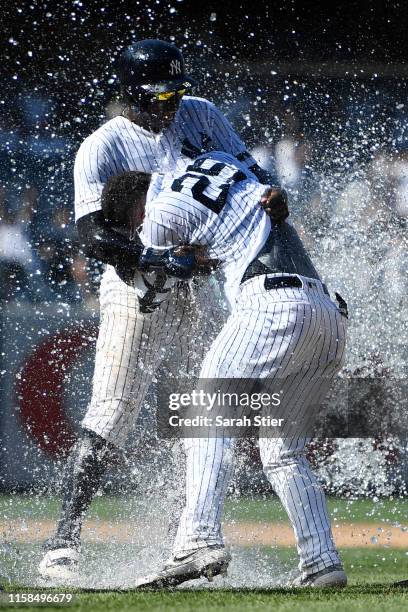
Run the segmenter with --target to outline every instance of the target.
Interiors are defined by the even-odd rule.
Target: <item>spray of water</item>
[[[376,376],[380,365],[389,377],[406,377],[408,335],[407,246],[406,219],[408,215],[408,159],[406,154],[405,101],[406,84],[400,80],[395,88],[371,74],[366,79],[350,74],[345,81],[283,75],[274,67],[245,66],[216,39],[217,12],[210,12],[200,35],[176,21],[181,0],[169,5],[159,1],[135,15],[122,10],[119,24],[108,8],[99,7],[104,29],[95,57],[88,59],[80,45],[72,42],[78,30],[85,39],[95,36],[87,3],[79,1],[58,3],[70,30],[60,43],[54,40],[58,52],[49,62],[44,56],[44,29],[52,33],[52,23],[60,17],[52,9],[35,4],[16,9],[22,32],[9,37],[6,58],[10,67],[11,94],[1,102],[9,109],[2,129],[5,139],[4,175],[16,202],[28,184],[36,184],[41,194],[36,205],[41,216],[57,203],[70,206],[72,187],[71,175],[74,152],[82,138],[121,108],[115,96],[114,57],[120,47],[134,38],[160,35],[164,13],[175,31],[169,38],[183,48],[200,78],[202,95],[207,95],[220,105],[266,167],[276,158],[279,174],[290,195],[293,221],[298,225],[322,275],[331,290],[337,290],[348,300],[350,312],[349,341],[346,365],[350,372],[363,368],[366,376]],[[143,418],[130,443],[126,463],[110,474],[103,493],[120,491],[126,501],[113,502],[112,530],[97,516],[89,531],[90,544],[84,547],[86,573],[81,576],[81,586],[106,587],[125,586],[160,562],[168,552],[182,502],[183,456],[178,443],[166,443],[147,433],[152,429],[151,421],[143,426]],[[56,505],[48,496],[55,494],[54,482],[60,483],[64,460],[48,459],[24,433],[24,446],[19,448],[18,471],[10,454],[3,458],[4,467],[17,476],[6,484],[28,490],[23,497],[4,497],[0,519],[7,527],[1,547],[1,561],[10,582],[37,584],[36,568],[41,555],[40,520],[56,518]],[[316,467],[329,492],[350,498],[350,519],[353,515],[353,500],[364,495],[375,501],[404,494],[407,481],[406,440],[343,439],[329,445],[329,451],[319,454]],[[285,582],[295,561],[286,567],[274,552],[257,547],[235,549],[228,586],[263,586]],[[256,462],[248,462],[248,450],[239,454],[230,492],[235,501],[255,490],[268,504],[270,495]],[[5,323],[16,346],[3,355],[1,377],[18,370],[21,345],[17,347],[19,301],[5,309]],[[63,285],[57,283],[46,302],[33,299],[35,316],[40,320],[48,317],[50,300],[57,315],[75,321],[75,308],[64,301]],[[75,387],[76,411],[71,423],[77,422],[86,405],[89,393],[90,359],[86,369],[67,374],[66,385]],[[31,260],[29,276],[40,283],[43,270],[36,257]],[[30,65],[37,53],[42,55],[43,75],[31,74]],[[24,21],[34,22],[32,38],[24,36]],[[17,122],[24,117],[27,135],[22,141]],[[155,400],[153,391],[143,413],[147,419]],[[48,334],[50,330],[34,328],[26,337]],[[28,534],[25,542],[16,542],[16,532]],[[82,62],[88,69],[77,75]],[[89,283],[99,276],[95,269]]]

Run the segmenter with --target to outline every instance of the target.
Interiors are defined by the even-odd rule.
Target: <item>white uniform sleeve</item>
[[[101,209],[101,195],[104,185],[113,174],[115,174],[115,170],[109,162],[109,157],[107,153],[106,148],[102,143],[91,138],[87,138],[82,144],[78,151],[75,161],[74,170],[75,200],[75,219],[76,221],[83,216]]]
[[[188,225],[187,219],[179,216],[175,216],[170,210],[166,210],[166,206],[161,202],[155,201],[147,206],[142,231],[140,236],[143,243],[146,247],[151,247],[165,250],[183,244],[189,243],[191,236],[191,230]]]
[[[162,188],[164,177],[163,173],[154,172],[152,173],[146,199],[147,203],[152,201],[157,198]]]

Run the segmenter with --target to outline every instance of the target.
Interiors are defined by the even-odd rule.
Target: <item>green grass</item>
[[[67,609],[101,612],[105,610],[132,610],[149,611],[176,610],[180,612],[202,612],[221,610],[226,612],[279,611],[301,612],[302,610],[366,612],[382,612],[386,610],[390,612],[406,611],[408,604],[408,590],[381,585],[350,587],[341,592],[332,591],[320,592],[310,589],[300,591],[279,589],[232,590],[228,589],[212,590],[171,591],[160,593],[137,592],[83,593],[76,593],[75,602]],[[61,610],[61,607],[47,606],[46,610]],[[25,610],[34,610],[39,608],[25,607]]]
[[[153,612],[174,610],[180,612],[204,612],[220,610],[233,612],[278,611],[300,612],[304,610],[322,611],[375,612],[404,612],[408,605],[408,590],[397,589],[381,586],[373,587],[353,587],[341,592],[319,592],[309,589],[301,592],[276,590],[233,591],[229,590],[207,591],[192,591],[157,593],[121,593],[77,594],[75,603],[67,610],[90,610],[94,612],[101,612],[107,610],[115,610],[128,611],[133,610]],[[46,610],[61,610],[61,608],[47,606]],[[38,610],[38,608],[25,607],[24,610]]]
[[[279,589],[203,589],[169,591],[160,593],[138,592],[77,592],[75,604],[68,609],[101,612],[105,610],[123,610],[158,611],[165,610],[208,612],[218,610],[227,612],[256,611],[333,611],[360,612],[400,611],[408,609],[408,589],[392,588],[391,584],[398,580],[408,579],[408,553],[402,550],[383,547],[340,550],[349,578],[349,588],[339,592],[323,592],[314,590],[286,591]],[[371,522],[408,523],[408,501],[403,499],[358,500],[330,499],[329,506],[332,517],[340,521],[357,522]],[[22,496],[0,496],[0,517],[11,519],[57,518],[60,503],[57,498]],[[269,522],[285,520],[285,514],[277,499],[228,499],[225,511],[225,520]],[[135,517],[143,507],[154,513],[161,507],[153,501],[104,496],[95,498],[89,517],[124,521],[129,515]],[[274,549],[262,546],[259,553],[266,561],[267,567],[295,568],[296,563],[296,553],[294,549]],[[14,556],[6,553],[5,563],[19,563],[23,560],[32,564],[33,551],[38,555],[39,545],[30,549],[29,545],[19,545],[14,551]],[[240,567],[247,567],[253,572],[260,565],[257,551],[249,549],[235,549],[235,554],[241,557]],[[89,560],[105,559],[113,573],[116,554],[113,549],[109,558],[96,549],[89,551]],[[15,584],[6,587],[8,591],[25,591],[29,589]],[[47,606],[48,610],[61,610],[61,608]],[[26,611],[38,608],[23,607]]]
[[[342,498],[328,498],[328,505],[331,519],[343,522],[397,522],[408,525],[408,499],[380,499],[376,501],[369,499],[350,500]],[[227,501],[225,509],[225,518],[230,520],[243,521],[269,522],[274,521],[287,521],[286,514],[278,499],[255,499],[231,500]]]
[[[408,578],[408,557],[403,551],[388,549],[381,550],[353,549],[344,549],[341,553],[349,579],[350,586],[341,591],[333,591],[269,589],[208,589],[180,590],[161,592],[98,592],[94,593],[75,591],[69,589],[47,590],[51,592],[76,592],[76,602],[68,608],[75,610],[91,610],[97,612],[105,610],[128,610],[153,611],[168,610],[205,612],[215,610],[229,612],[258,611],[292,611],[311,610],[324,611],[328,610],[354,612],[400,611],[408,609],[408,589],[396,588],[391,586],[394,581]],[[29,588],[11,584],[6,591],[13,592],[29,591]],[[280,550],[279,555],[284,562],[290,555],[287,550]],[[56,610],[61,608],[47,606],[47,610]],[[36,592],[43,592],[47,589],[31,589]],[[36,609],[24,607],[26,610]]]
[[[375,502],[371,499],[364,499],[350,500],[342,498],[329,498],[328,502],[331,519],[343,522],[380,522],[408,524],[408,499],[379,499]],[[225,506],[224,519],[230,521],[253,521],[260,522],[283,521],[287,520],[285,512],[280,502],[274,497],[264,499],[250,498],[228,499]],[[2,495],[0,499],[0,521],[2,517],[9,519],[17,518],[44,519],[57,519],[60,502],[57,498],[31,496],[27,495],[9,496]],[[126,497],[103,496],[95,498],[87,516],[91,519],[125,520],[129,516],[135,516],[140,515],[140,508],[145,507],[154,512],[154,508],[160,508],[159,501],[148,499],[143,501]]]

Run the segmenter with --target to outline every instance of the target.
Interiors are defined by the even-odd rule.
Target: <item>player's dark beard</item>
[[[170,126],[176,114],[179,103],[174,98],[174,101],[156,102],[151,103],[148,108],[147,117],[147,121],[150,127],[150,130],[155,133],[159,133]]]
[[[149,98],[139,100],[132,104],[126,109],[124,114],[133,122],[147,130],[157,134],[169,127],[173,121],[177,112],[181,98],[176,95],[171,100],[165,101],[159,101]]]

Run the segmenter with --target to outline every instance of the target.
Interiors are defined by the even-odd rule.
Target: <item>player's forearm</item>
[[[193,253],[184,254],[182,257],[174,256],[174,252],[179,248],[182,241],[175,230],[165,226],[149,218],[149,213],[144,218],[143,228],[141,236],[142,240],[145,245],[145,249],[140,259],[140,268],[147,272],[156,270],[162,270],[169,276],[173,276],[183,280],[189,280],[193,275],[193,270],[195,266],[195,259]]]
[[[86,255],[97,259],[115,267],[117,273],[123,281],[132,286],[135,273],[137,269],[144,271],[154,270],[173,271],[172,275],[182,279],[191,278],[193,262],[189,257],[177,258],[175,262],[171,256],[173,249],[162,248],[158,251],[154,248],[144,248],[141,241],[136,242],[105,225],[101,212],[99,211],[80,218],[77,222],[77,226],[83,250]]]
[[[77,222],[77,227],[83,250],[86,255],[97,259],[111,265],[115,266],[119,265],[124,266],[128,265],[136,267],[139,258],[143,249],[143,245],[130,239],[118,232],[106,226],[104,223],[101,211],[97,211],[80,218]]]
[[[171,277],[175,277],[181,280],[188,280],[197,275],[207,275],[214,271],[219,265],[219,260],[208,258],[204,252],[202,247],[195,245],[185,245],[165,250],[157,250],[151,247],[145,249],[140,258],[139,263],[139,269],[146,272],[156,271],[161,270]]]
[[[281,186],[280,181],[277,174],[266,170],[262,168],[257,164],[255,164],[249,168],[258,179],[260,183],[271,186],[280,188]]]

